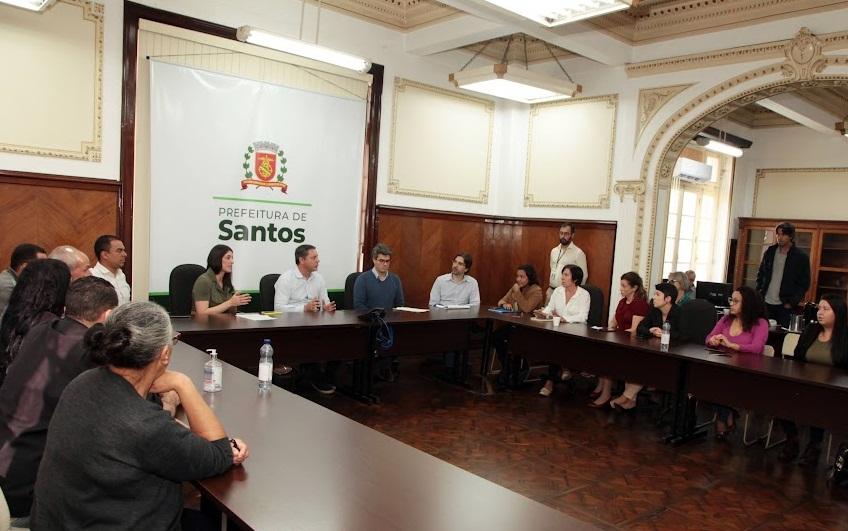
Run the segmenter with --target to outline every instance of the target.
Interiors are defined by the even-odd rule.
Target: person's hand
[[[238,438],[233,438],[230,442],[233,455],[233,465],[241,465],[249,456],[249,450],[245,442]]]
[[[520,287],[516,282],[512,287],[511,290],[514,293],[520,293],[521,288]]]
[[[229,301],[231,307],[235,307],[249,304],[251,301],[251,296],[248,294],[244,294],[236,292]]]
[[[309,312],[316,312],[320,311],[321,306],[321,302],[317,298],[308,301],[304,306],[304,311]]]
[[[662,335],[662,329],[659,327],[651,327],[649,331],[653,336],[657,337],[661,337]]]
[[[788,309],[792,309],[792,305],[788,303],[783,304],[784,308]]]
[[[334,312],[336,309],[336,304],[334,301],[330,301],[326,303],[325,303],[323,307],[324,311],[329,312]]]
[[[176,371],[167,370],[152,383],[150,388],[150,392],[160,394],[167,393],[174,390],[179,395],[180,389],[184,389],[184,386],[189,385],[193,386],[193,384],[189,378],[184,374]]]
[[[543,310],[539,309],[533,311],[534,316],[535,316],[538,318],[545,318],[548,316],[547,315]]]
[[[724,336],[720,334],[710,337],[708,341],[708,345],[711,346],[718,346],[723,338]]]
[[[510,303],[503,303],[501,306],[505,309],[511,311],[513,308],[512,304]]]
[[[162,403],[163,409],[169,412],[173,418],[176,414],[176,410],[180,403],[180,398],[176,391],[172,390],[166,392],[158,394]]]
[[[611,319],[609,323],[609,328],[617,328],[617,324],[615,320],[616,319]]]

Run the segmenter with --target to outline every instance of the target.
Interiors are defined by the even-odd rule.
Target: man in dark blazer
[[[775,228],[777,242],[765,251],[757,274],[757,290],[764,298],[769,318],[777,321],[779,325],[787,327],[793,310],[803,299],[810,285],[810,260],[807,254],[795,246],[795,226],[788,222],[783,222]]]

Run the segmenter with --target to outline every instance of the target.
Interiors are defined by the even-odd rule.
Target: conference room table
[[[661,352],[658,338],[642,339],[620,331],[595,330],[585,325],[561,324],[555,328],[551,321],[535,321],[528,315],[495,313],[483,307],[464,310],[432,309],[427,313],[387,312],[384,320],[394,331],[394,346],[388,349],[375,348],[373,326],[359,318],[361,312],[345,311],[311,314],[287,313],[274,320],[256,321],[230,316],[174,320],[175,327],[188,343],[199,348],[217,347],[220,358],[246,370],[255,372],[262,338],[272,338],[277,360],[292,365],[310,361],[355,360],[361,368],[355,373],[354,394],[369,398],[373,360],[378,357],[429,352],[459,351],[469,348],[474,327],[486,330],[480,373],[485,379],[492,354],[490,336],[496,327],[511,326],[510,349],[533,361],[551,363],[616,379],[636,382],[674,393],[676,410],[669,440],[684,441],[692,434],[691,412],[682,407],[691,395],[699,400],[746,408],[795,420],[800,423],[824,427],[842,433],[848,432],[848,409],[841,406],[848,398],[848,372],[837,368],[800,363],[785,359],[749,355],[711,352],[702,345],[673,342],[667,352]]]
[[[256,530],[296,529],[301,530],[429,530],[478,529],[490,531],[524,529],[553,530],[594,529],[594,527],[465,471],[280,388],[259,392],[256,377],[224,362],[222,391],[202,394],[222,422],[229,436],[244,439],[251,452],[245,463],[221,475],[196,482],[202,497],[201,508],[217,522],[222,514],[238,528]],[[170,368],[188,374],[200,390],[206,354],[182,342],[175,346]]]

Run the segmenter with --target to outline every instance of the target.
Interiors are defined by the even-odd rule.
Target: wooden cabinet
[[[836,292],[848,297],[848,222],[820,220],[788,220],[796,226],[795,245],[809,255],[811,266],[811,285],[805,297],[805,301],[818,301],[823,294]],[[763,254],[768,247],[775,243],[775,227],[784,220],[780,219],[754,218],[739,218],[739,230],[734,277],[737,282],[755,288],[757,273]]]

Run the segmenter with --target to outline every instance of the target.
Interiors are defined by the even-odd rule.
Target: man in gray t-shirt
[[[794,310],[804,298],[810,285],[810,261],[808,255],[794,245],[795,227],[791,223],[783,222],[775,230],[777,242],[765,251],[757,276],[757,290],[764,298],[769,318],[776,320],[782,326],[788,326],[790,317]]]

